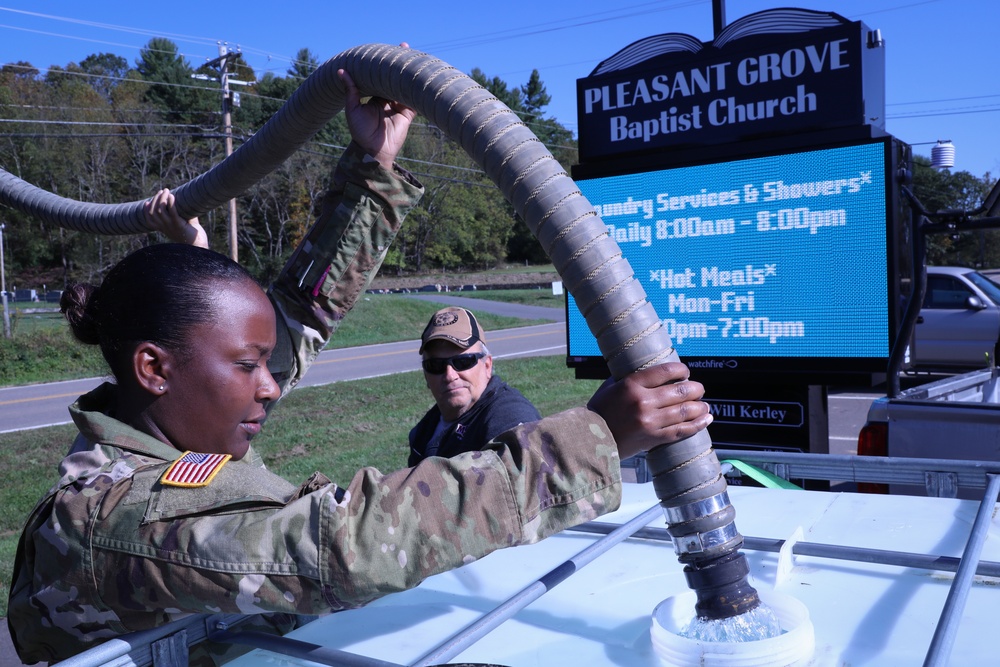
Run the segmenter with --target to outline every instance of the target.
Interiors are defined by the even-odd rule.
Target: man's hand
[[[704,394],[704,387],[698,382],[688,380],[688,368],[680,362],[670,362],[636,372],[616,382],[606,382],[595,392],[587,407],[603,417],[614,435],[622,459],[662,444],[669,444],[691,436],[707,427],[713,420],[708,405],[700,400]]]
[[[208,249],[207,235],[197,217],[189,220],[183,219],[178,213],[175,206],[175,196],[166,188],[161,190],[144,204],[144,214],[151,227],[167,236],[173,242],[193,245]]]
[[[401,103],[373,97],[362,105],[360,92],[349,73],[342,69],[337,71],[347,90],[345,109],[348,125],[353,139],[370,155],[386,168],[391,170],[396,157],[404,144],[410,124],[417,114],[415,110]],[[405,48],[409,46],[405,42],[400,45]]]

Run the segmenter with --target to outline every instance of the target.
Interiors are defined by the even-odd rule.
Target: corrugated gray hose
[[[346,69],[364,93],[398,100],[418,110],[460,144],[497,185],[542,244],[570,293],[574,296],[615,378],[678,357],[666,332],[616,242],[608,236],[606,226],[566,172],[516,114],[468,76],[432,56],[407,48],[378,44],[357,46],[330,59],[312,74],[268,123],[225,161],[174,191],[179,213],[186,218],[202,214],[236,197],[281,164],[345,106],[345,91],[336,70]],[[707,432],[702,432],[683,442],[653,449],[646,457],[676,550],[692,588],[699,593],[698,614],[704,618],[725,618],[748,611],[758,605],[757,592],[745,582],[749,567],[739,550],[744,540],[734,526],[734,510],[728,499],[727,486]],[[57,197],[4,172],[0,176],[0,202],[58,226],[91,233],[124,234],[147,231],[141,202],[113,205],[89,204]]]

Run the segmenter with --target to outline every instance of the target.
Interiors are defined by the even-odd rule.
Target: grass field
[[[13,339],[0,338],[0,387],[100,376],[108,372],[98,348],[80,344],[73,340],[66,323],[57,312],[33,313],[18,312],[12,320]],[[430,316],[442,305],[394,294],[379,295],[371,294],[362,298],[342,323],[328,347],[340,348],[417,339]],[[552,295],[550,290],[496,290],[456,293],[464,296],[559,308],[563,307],[563,297]],[[486,331],[526,325],[533,321],[479,313],[478,317]]]
[[[553,295],[551,289],[512,289],[506,290],[475,291],[458,293],[454,295],[471,298],[516,303],[527,305],[542,306],[563,309],[565,296],[561,295]]]

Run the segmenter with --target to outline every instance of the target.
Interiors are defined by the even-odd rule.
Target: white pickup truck
[[[858,455],[890,457],[895,461],[908,459],[937,460],[937,464],[925,469],[924,485],[889,481],[884,484],[859,484],[860,490],[964,498],[982,498],[982,481],[964,475],[949,463],[961,461],[1000,462],[1000,394],[996,367],[997,339],[1000,334],[1000,310],[997,285],[977,271],[942,267],[926,269],[925,280],[918,278],[889,364],[887,396],[874,400],[858,439]],[[1000,227],[1000,180],[978,210],[972,212],[944,211],[933,214],[923,211],[914,234],[917,267],[923,265],[923,235]],[[904,367],[922,370],[978,367],[979,369],[900,391],[900,376]]]
[[[909,389],[894,396],[875,399],[869,410],[867,420],[858,437],[858,454],[864,456],[886,456],[905,459],[933,459],[940,462],[926,470],[923,487],[910,483],[859,484],[859,490],[974,499],[981,499],[983,494],[982,479],[976,476],[966,477],[949,464],[954,461],[1000,461],[1000,383],[996,369],[984,369],[950,377]]]

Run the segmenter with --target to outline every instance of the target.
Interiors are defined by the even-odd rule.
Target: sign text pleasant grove
[[[862,59],[881,57],[882,49],[866,49],[863,37],[866,30],[859,22],[803,33],[787,40],[778,48],[757,36],[734,41],[719,49],[707,44],[700,52],[669,53],[624,69],[578,80],[578,113],[582,160],[672,146],[726,143],[764,134],[796,132],[813,128],[863,124],[866,116]],[[867,112],[881,122],[882,112],[869,106]]]

